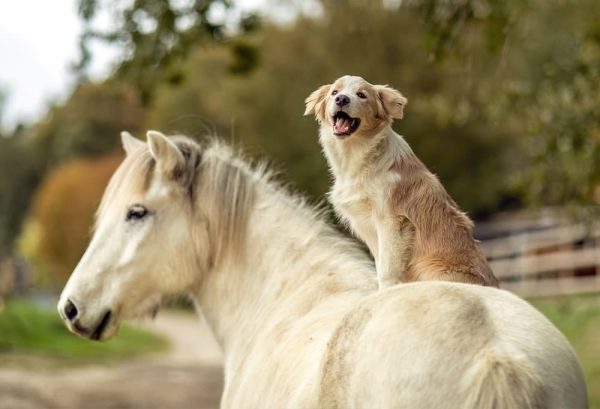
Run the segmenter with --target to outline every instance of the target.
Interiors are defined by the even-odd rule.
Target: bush
[[[35,195],[32,207],[32,212],[21,240],[21,248],[26,257],[32,262],[40,274],[42,283],[47,275],[55,284],[64,284],[84,252],[90,238],[90,229],[93,223],[94,215],[108,181],[123,158],[119,153],[96,159],[79,159],[60,166],[51,172],[44,180]]]

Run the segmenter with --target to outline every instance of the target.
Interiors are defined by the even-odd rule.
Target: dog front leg
[[[407,218],[403,217],[385,221],[377,227],[378,243],[378,252],[376,260],[376,267],[379,286],[379,290],[395,285],[404,280],[405,271],[412,256],[412,250],[415,232],[414,225]]]

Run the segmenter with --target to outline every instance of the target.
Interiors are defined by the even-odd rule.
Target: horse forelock
[[[102,198],[100,205],[96,214],[94,229],[97,229],[99,222],[115,212],[125,212],[125,208],[130,205],[131,198],[135,196],[142,195],[148,190],[150,184],[155,162],[147,148],[143,148],[128,155],[114,173]]]

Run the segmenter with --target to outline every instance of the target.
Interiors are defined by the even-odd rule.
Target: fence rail
[[[600,238],[600,226],[588,226],[581,224],[575,224],[577,225],[557,226],[537,231],[525,232],[510,235],[505,237],[487,240],[481,243],[482,248],[488,257],[492,259],[501,258],[518,254],[526,253],[544,248],[570,244],[589,238]]]
[[[600,248],[588,248],[586,249],[557,251],[552,253],[537,255],[525,255],[515,258],[490,261],[490,265],[495,274],[499,279],[513,277],[529,278],[532,276],[538,276],[545,273],[558,272],[567,272],[584,268],[590,268],[600,266]]]
[[[546,296],[592,292],[600,292],[600,225],[590,226],[580,224],[550,227],[542,230],[519,233],[482,242],[481,246],[489,261],[492,269],[501,282],[501,287],[523,296]]]
[[[524,297],[541,297],[563,295],[568,295],[590,293],[596,293],[600,292],[600,280],[596,277],[587,276],[583,277],[566,277],[558,279],[532,280],[526,280],[518,282],[502,282],[501,288],[515,293]]]

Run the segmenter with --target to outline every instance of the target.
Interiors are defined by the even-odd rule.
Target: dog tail
[[[503,354],[487,351],[478,357],[475,363],[465,374],[463,381],[465,401],[464,408],[475,409],[539,409],[545,407],[544,391],[539,379],[525,360]]]

